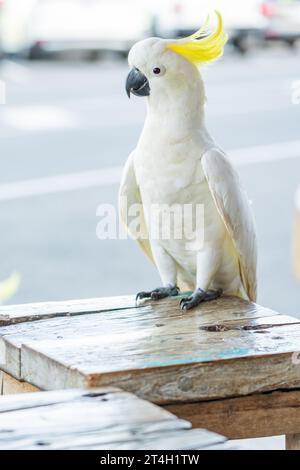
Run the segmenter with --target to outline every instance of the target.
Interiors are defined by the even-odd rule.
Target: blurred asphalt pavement
[[[120,168],[135,145],[142,127],[145,105],[142,99],[128,99],[123,88],[128,67],[125,62],[106,61],[97,63],[52,62],[14,64],[5,62],[0,69],[0,77],[7,83],[7,104],[0,107],[0,136],[1,148],[0,197],[1,229],[0,261],[0,279],[5,278],[13,269],[22,273],[22,284],[12,303],[104,296],[131,293],[159,286],[159,278],[154,268],[148,262],[133,241],[99,241],[96,236],[96,208],[101,203],[116,203]],[[219,144],[232,156],[252,201],[257,223],[259,242],[259,303],[284,313],[300,315],[300,290],[291,272],[291,235],[293,220],[294,193],[300,182],[300,107],[292,104],[292,80],[300,80],[300,55],[289,50],[254,52],[246,57],[230,56],[205,71],[207,90],[207,121],[209,129]]]

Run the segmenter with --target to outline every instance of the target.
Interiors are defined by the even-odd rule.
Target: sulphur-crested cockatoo
[[[217,29],[212,33],[208,33],[208,20],[198,32],[188,38],[170,41],[154,38],[143,40],[134,45],[129,54],[129,64],[131,68],[126,84],[127,95],[147,96],[147,114],[143,130],[136,148],[129,157],[124,170],[120,190],[120,216],[127,225],[129,232],[139,243],[142,249],[155,264],[162,280],[162,287],[146,292],[139,292],[137,299],[149,298],[154,300],[177,295],[180,290],[193,291],[192,295],[184,296],[180,302],[182,310],[194,308],[203,301],[217,299],[222,293],[255,300],[257,288],[256,276],[257,256],[255,229],[251,209],[246,195],[240,184],[238,176],[224,153],[216,144],[205,127],[204,116],[205,92],[201,74],[201,66],[221,57],[227,39],[220,15],[217,11]],[[164,232],[172,217],[172,230]],[[174,207],[182,213],[167,209]],[[133,217],[139,215],[139,224]],[[194,231],[191,222],[196,223]]]

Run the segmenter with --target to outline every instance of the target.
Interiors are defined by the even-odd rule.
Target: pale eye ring
[[[163,74],[167,71],[166,70],[164,66],[154,66],[152,69],[152,74],[155,76],[160,76],[165,75]]]
[[[153,72],[155,75],[159,75],[161,73],[161,69],[159,67],[155,67],[153,68]]]

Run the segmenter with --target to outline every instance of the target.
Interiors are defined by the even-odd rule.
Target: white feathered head
[[[199,75],[198,68],[214,61],[222,56],[228,37],[224,31],[222,18],[219,12],[216,12],[217,18],[217,26],[214,32],[209,33],[209,16],[206,20],[202,27],[192,35],[183,39],[173,40],[166,40],[158,38],[150,38],[139,42],[133,46],[129,54],[129,64],[132,68],[127,78],[126,85],[126,90],[129,97],[131,93],[138,96],[149,96],[152,89],[157,89],[163,87],[163,82],[159,83],[159,78],[165,77],[164,83],[179,84],[183,76],[188,77],[193,81],[196,71]]]

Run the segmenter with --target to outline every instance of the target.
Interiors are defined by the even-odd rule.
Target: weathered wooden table
[[[157,303],[145,303],[136,308],[133,297],[123,297],[78,302],[43,304],[0,308],[0,364],[2,356],[2,393],[33,390],[30,384],[42,390],[54,390],[77,387],[117,386],[152,402],[161,405],[181,418],[191,421],[194,426],[208,429],[227,436],[231,439],[280,435],[287,434],[287,448],[300,448],[300,321],[248,302],[235,298],[225,297],[202,305],[194,311],[182,312],[178,306],[178,298],[164,300]]]
[[[133,395],[114,388],[102,388],[90,390],[71,390],[55,392],[33,393],[0,398],[0,450],[77,450],[84,449],[93,450],[98,449],[121,450],[166,450],[170,449],[179,450],[225,450],[232,447],[226,441],[225,437],[199,429],[191,429],[191,424],[156,406]]]

